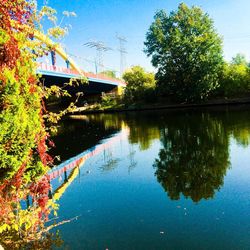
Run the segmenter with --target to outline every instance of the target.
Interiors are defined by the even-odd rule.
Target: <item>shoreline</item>
[[[146,105],[142,105],[138,107],[128,108],[122,108],[98,109],[94,109],[90,110],[86,109],[83,109],[83,107],[80,107],[76,110],[71,112],[66,116],[77,115],[95,114],[102,113],[118,113],[136,111],[158,110],[167,110],[193,108],[213,107],[220,106],[229,106],[246,104],[250,104],[250,97],[245,97],[247,98],[239,98],[225,99],[211,100],[204,103],[184,104],[158,104]]]

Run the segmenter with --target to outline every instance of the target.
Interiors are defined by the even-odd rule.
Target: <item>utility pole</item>
[[[94,41],[90,42],[88,42],[82,45],[89,47],[90,48],[95,48],[96,50],[96,57],[95,61],[96,69],[96,73],[102,72],[104,67],[103,62],[103,52],[105,52],[111,50],[112,50],[112,48],[105,46],[103,42],[99,41],[98,42]]]
[[[125,43],[127,43],[127,39],[125,37],[121,36],[120,37],[117,33],[116,36],[116,37],[119,41],[119,47],[118,51],[120,52],[120,76],[121,78],[123,74],[125,69],[126,69],[126,59],[125,55],[127,54],[127,51],[125,47]]]

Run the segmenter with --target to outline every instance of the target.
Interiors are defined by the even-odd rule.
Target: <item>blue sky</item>
[[[76,18],[65,19],[64,24],[68,24],[72,25],[69,35],[62,40],[68,52],[82,58],[74,58],[85,71],[94,71],[94,64],[86,60],[93,60],[96,56],[95,50],[82,46],[85,43],[91,41],[101,41],[114,50],[104,53],[103,61],[106,68],[114,69],[119,71],[120,67],[120,58],[118,50],[119,44],[116,35],[117,31],[121,35],[127,38],[128,42],[126,46],[128,53],[126,56],[126,63],[127,67],[134,65],[141,65],[148,70],[154,70],[150,62],[150,58],[147,58],[143,52],[145,35],[149,27],[153,20],[154,15],[157,10],[164,9],[168,12],[176,9],[179,4],[184,1],[172,0],[47,0],[49,5],[57,10],[59,18],[64,10],[73,11],[77,14]],[[224,53],[226,60],[230,60],[232,56],[239,52],[245,54],[250,61],[250,0],[188,0],[184,2],[190,6],[197,5],[203,8],[214,20],[215,27],[224,39]],[[38,0],[39,6],[46,0]]]

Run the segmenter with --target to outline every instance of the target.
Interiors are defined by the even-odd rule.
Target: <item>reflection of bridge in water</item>
[[[62,195],[77,176],[79,173],[80,168],[83,166],[86,160],[104,151],[109,148],[116,142],[120,140],[125,136],[127,136],[128,132],[128,128],[123,128],[122,130],[111,138],[105,140],[99,144],[79,154],[78,155],[67,160],[56,167],[55,167],[49,171],[47,175],[51,183],[52,181],[58,178],[64,178],[64,180],[62,184],[54,190],[53,194],[50,194],[50,196],[54,201],[59,200]]]

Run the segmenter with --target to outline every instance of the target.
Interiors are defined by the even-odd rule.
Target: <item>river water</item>
[[[213,109],[191,109],[181,110],[136,112],[116,114],[102,114],[83,116],[76,120],[66,120],[61,123],[58,135],[54,140],[56,147],[52,154],[61,156],[61,163],[58,168],[83,158],[76,168],[73,164],[66,172],[55,175],[52,184],[54,190],[67,183],[59,202],[60,207],[58,212],[59,220],[76,219],[59,227],[61,237],[64,242],[61,249],[157,249],[250,249],[250,106],[239,107],[217,107]]]

